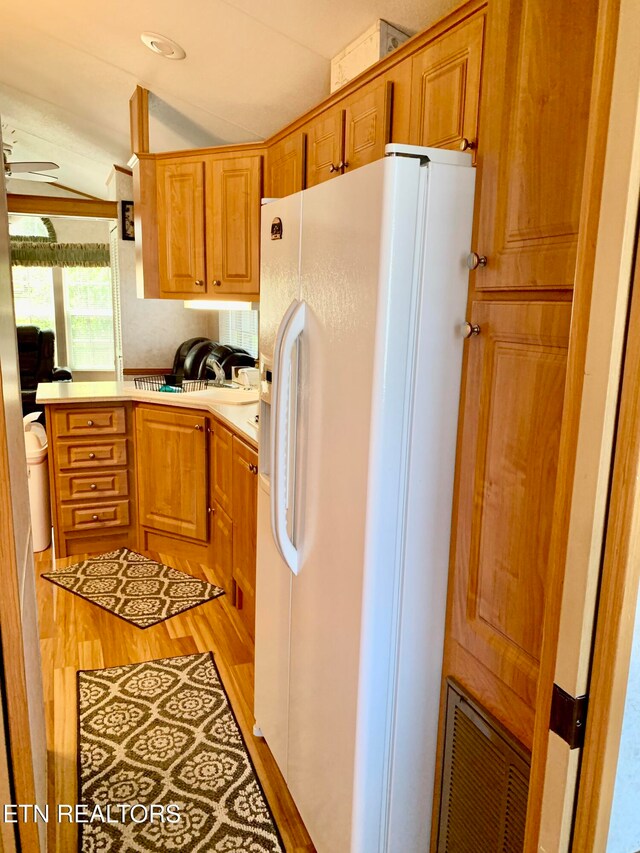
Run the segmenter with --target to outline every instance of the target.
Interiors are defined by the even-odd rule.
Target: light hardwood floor
[[[144,630],[138,628],[39,577],[37,583],[49,758],[49,803],[76,803],[76,672],[81,669],[93,669],[200,652],[212,651],[288,853],[313,853],[314,848],[265,742],[253,736],[253,642],[226,595]],[[49,850],[58,853],[74,853],[78,847],[74,825],[49,823]],[[211,570],[196,563],[147,550],[151,557],[214,583],[219,582]],[[51,569],[51,550],[36,555],[36,568],[38,575]],[[57,566],[69,565],[83,558],[78,556],[57,560]]]

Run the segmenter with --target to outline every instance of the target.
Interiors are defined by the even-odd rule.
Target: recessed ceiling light
[[[178,60],[184,59],[186,54],[183,48],[174,41],[169,38],[159,34],[151,32],[143,32],[141,35],[142,42],[151,50],[155,53],[169,59]]]

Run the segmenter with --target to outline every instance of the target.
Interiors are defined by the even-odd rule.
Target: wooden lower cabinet
[[[256,451],[234,436],[232,456],[233,472],[232,503],[233,531],[233,557],[232,570],[236,591],[236,604],[252,637],[254,637],[255,612],[256,542],[257,520],[257,486],[258,456]]]
[[[459,678],[508,729],[530,748],[545,607],[545,589],[563,403],[571,305],[567,302],[474,302],[469,320],[480,327],[480,334],[469,339],[462,413],[462,429],[457,502],[454,512],[454,544],[450,632],[444,670]]]
[[[136,428],[139,516],[142,527],[203,543],[208,541],[208,477],[207,416],[202,412],[156,405],[137,405],[135,414]]]
[[[233,603],[235,603],[235,591],[233,583],[233,523],[231,519],[218,503],[214,503],[212,507],[212,527],[211,531],[212,547],[211,565],[215,573],[216,580],[232,598]]]
[[[119,547],[137,548],[137,509],[135,500],[136,480],[132,405],[128,403],[47,405],[47,421],[49,432],[49,467],[52,515],[56,557],[86,553],[95,553]]]

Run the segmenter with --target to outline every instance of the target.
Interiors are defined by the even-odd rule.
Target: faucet
[[[207,366],[213,371],[214,375],[213,386],[220,387],[224,385],[226,381],[226,377],[225,372],[217,360],[210,358],[207,362]]]

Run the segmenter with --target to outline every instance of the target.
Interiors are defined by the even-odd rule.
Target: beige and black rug
[[[79,846],[81,853],[154,853],[162,851],[184,851],[190,853],[284,853],[284,847],[210,652],[78,673],[79,729],[79,803],[86,804],[92,821],[80,825]],[[168,822],[167,815],[181,818],[176,822]]]
[[[42,575],[46,579],[105,609],[140,628],[146,628],[224,594],[224,589],[125,548],[121,548]]]

